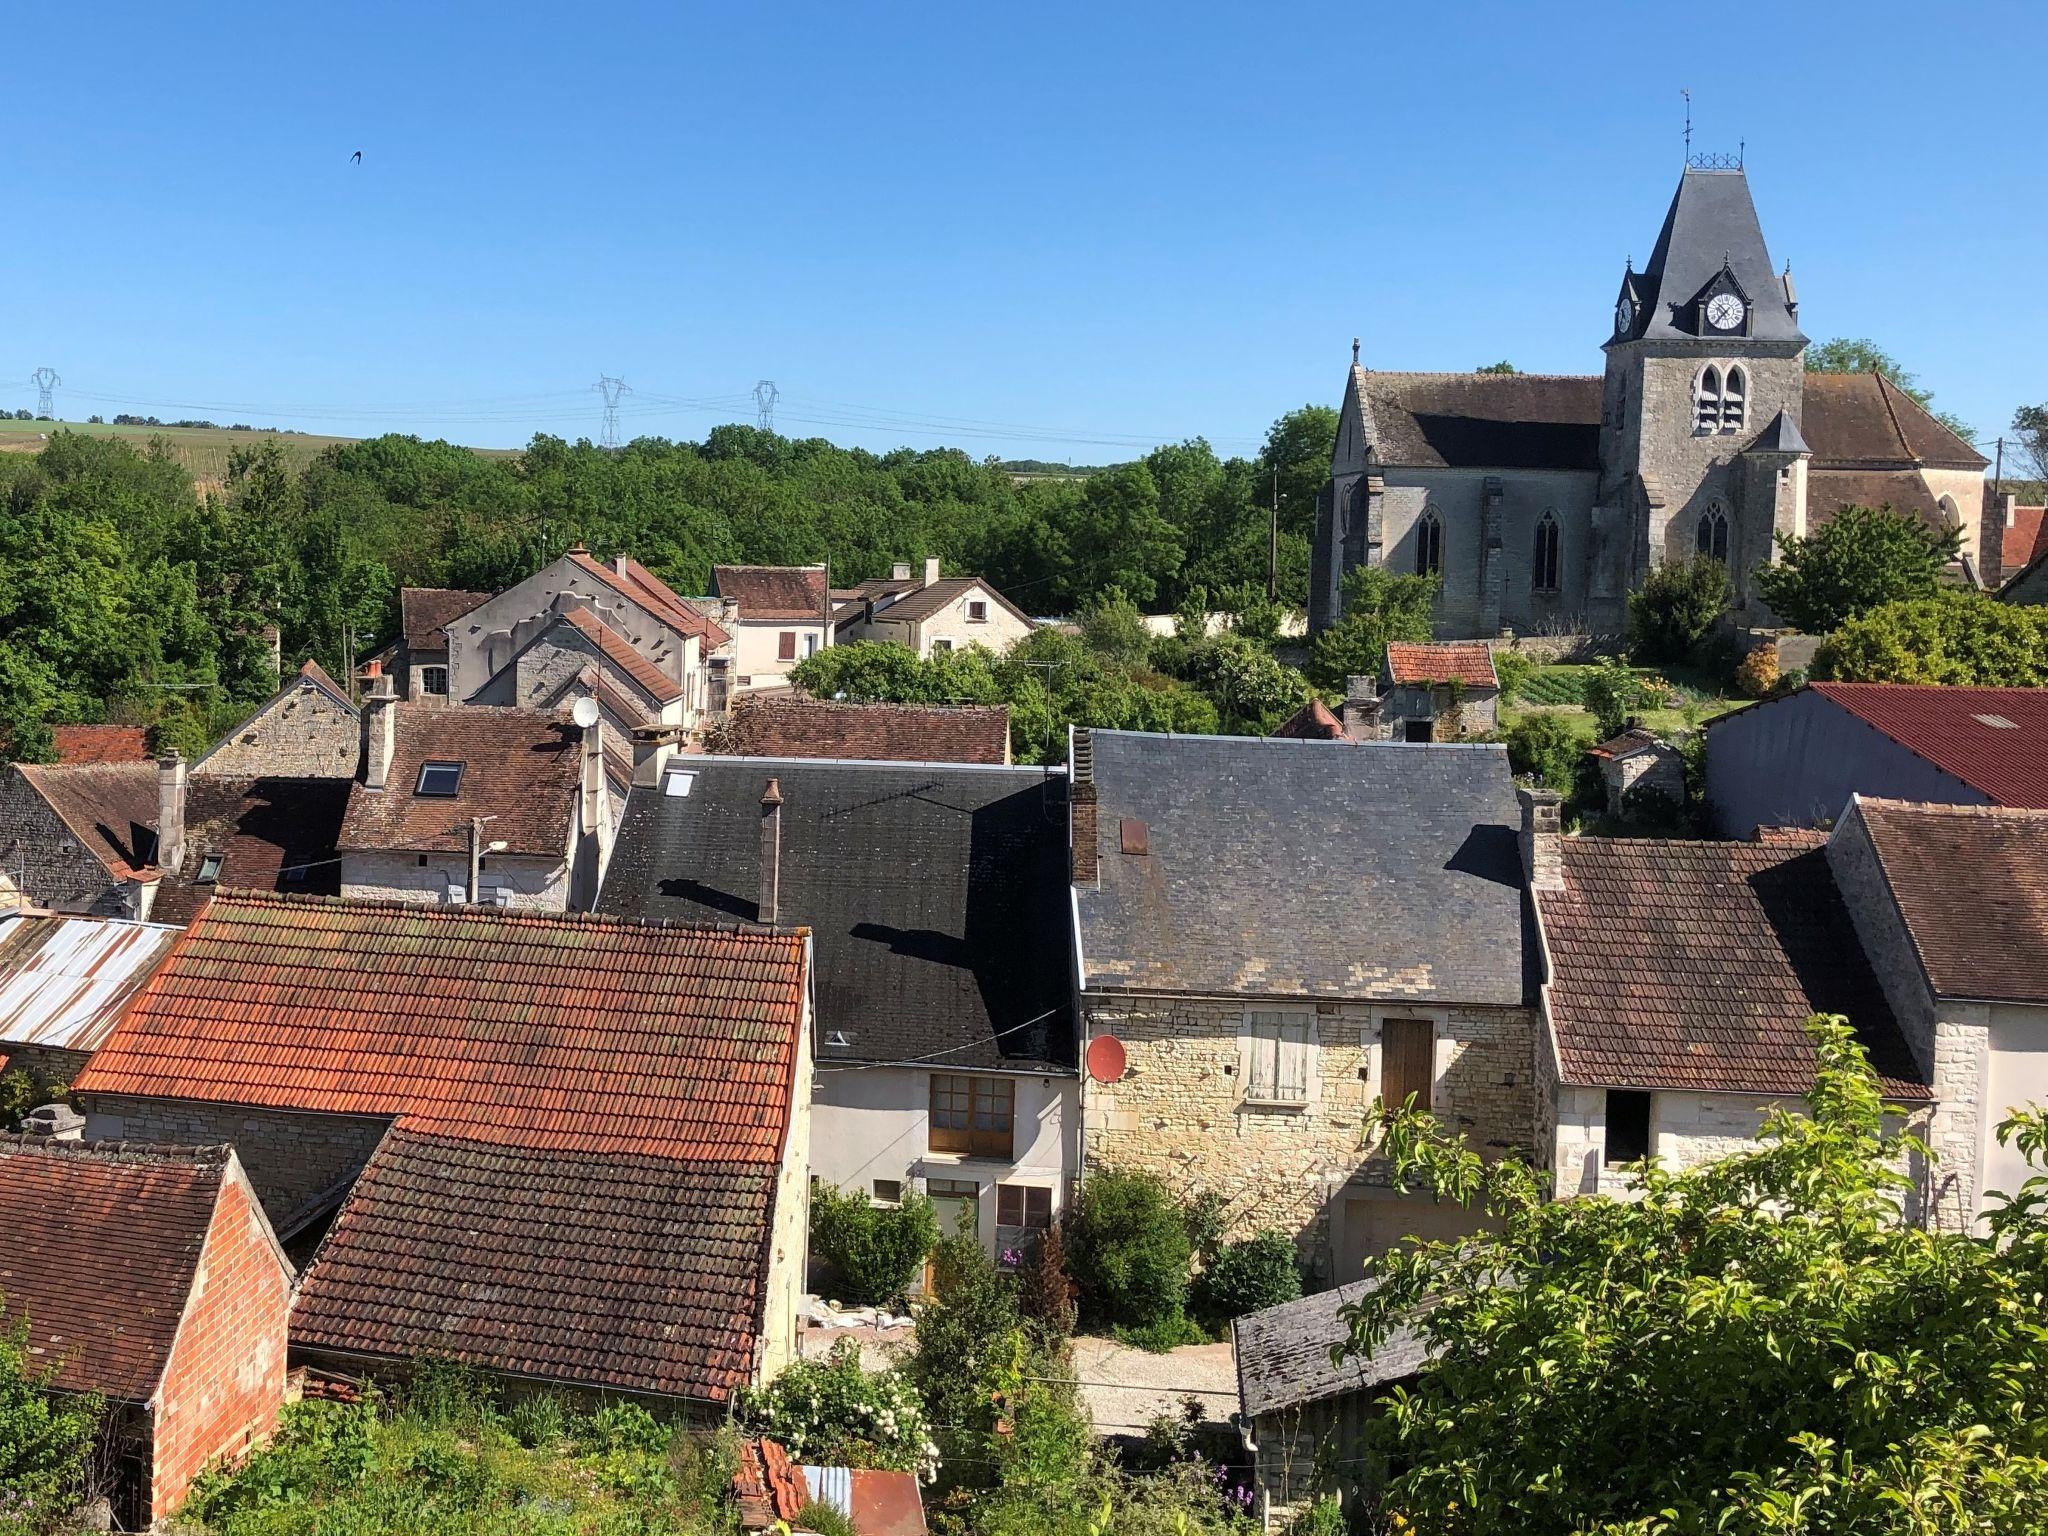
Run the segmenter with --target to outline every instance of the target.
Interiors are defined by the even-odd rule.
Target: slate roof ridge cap
[[[1437,751],[1473,751],[1506,754],[1505,742],[1451,742],[1403,743],[1388,741],[1330,742],[1268,736],[1245,736],[1216,733],[1148,732],[1120,728],[1092,727],[1090,732],[1097,740],[1112,737],[1185,741],[1234,743],[1249,747],[1328,746],[1343,746],[1367,748],[1420,748]]]
[[[881,769],[892,770],[933,770],[1027,774],[1048,778],[1059,777],[1058,768],[1050,765],[987,763],[935,760],[831,758],[702,753],[671,757],[663,773],[690,771],[694,766],[707,764],[758,766],[768,764],[782,764],[796,767]]]
[[[1412,380],[1432,380],[1470,378],[1491,380],[1578,381],[1600,381],[1605,375],[1586,373],[1547,373],[1520,371],[1510,374],[1501,374],[1477,370],[1415,370],[1409,369],[1387,370],[1372,369],[1362,364],[1355,366],[1358,373],[1368,378]]]
[[[1967,818],[2048,822],[2048,808],[1995,805],[1971,805],[1949,802],[1919,801],[1864,794],[1859,794],[1857,798],[1863,806],[1886,812],[1901,811],[1913,814]]]

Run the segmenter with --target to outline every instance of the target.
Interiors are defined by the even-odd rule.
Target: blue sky
[[[1378,368],[1464,369],[1505,357],[1528,371],[1595,372],[1623,259],[1647,256],[1681,165],[1681,86],[1693,90],[1696,150],[1747,147],[1751,181],[1774,259],[1792,261],[1810,336],[1871,335],[1988,439],[2048,390],[2047,224],[2039,110],[2018,61],[2048,58],[2048,7],[1253,4],[507,4],[492,6],[123,6],[15,8],[0,76],[11,111],[1,178],[16,280],[0,335],[0,380],[55,366],[61,414],[191,414],[345,433],[408,430],[484,445],[518,445],[536,430],[595,436],[601,372],[628,381],[625,431],[696,437],[717,420],[747,418],[756,379],[778,382],[780,428],[877,448],[954,442],[975,452],[1096,462],[1187,435],[1247,453],[1281,410],[1338,398],[1353,334]],[[0,404],[34,404],[24,384],[0,387]]]

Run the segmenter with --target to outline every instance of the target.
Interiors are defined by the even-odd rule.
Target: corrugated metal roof
[[[154,970],[182,930],[175,926],[88,917],[11,913],[0,916],[0,1041],[91,1052],[105,1040],[126,1001]]]

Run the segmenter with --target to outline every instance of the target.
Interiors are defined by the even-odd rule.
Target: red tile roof
[[[142,762],[152,759],[147,744],[147,729],[138,725],[55,725],[53,733],[57,762],[67,765]]]
[[[837,702],[809,698],[749,694],[735,700],[718,749],[728,755],[825,759],[1002,764],[1009,760],[1009,715],[1007,706],[959,706]]]
[[[468,852],[471,818],[488,815],[487,839],[506,842],[513,853],[566,856],[580,773],[581,733],[564,717],[535,711],[479,706],[443,708],[395,703],[394,746],[385,789],[372,791],[359,782],[352,786],[338,844],[341,849]],[[465,766],[454,796],[421,795],[416,792],[423,763],[456,762]]]
[[[801,1466],[791,1460],[784,1448],[773,1439],[742,1441],[732,1484],[740,1508],[742,1529],[767,1529],[777,1521],[792,1522],[812,1498]]]
[[[1810,684],[1811,689],[2001,806],[2048,807],[2048,689],[1831,682]]]
[[[2048,1004],[2048,811],[1908,803],[1858,797],[1852,813],[1861,817],[1930,985],[1939,997]]]
[[[1498,689],[1498,681],[1487,644],[1481,641],[1424,644],[1391,642],[1387,645],[1386,667],[1389,676],[1395,684],[1441,684],[1456,682],[1466,687]]]
[[[164,871],[149,911],[153,921],[184,924],[222,887],[329,895],[339,891],[337,841],[352,787],[345,779],[227,778],[195,774],[188,779],[184,857],[177,871]],[[210,855],[222,859],[211,883],[199,880]]]
[[[722,565],[713,567],[713,590],[718,596],[737,602],[739,619],[746,621],[764,620],[825,622],[827,597],[825,568],[743,565]]]
[[[447,648],[445,626],[489,600],[491,594],[454,589],[404,587],[400,589],[401,632],[407,647],[414,651],[441,651]]]
[[[563,613],[563,620],[596,645],[603,656],[659,704],[668,704],[684,697],[685,691],[681,684],[663,674],[657,666],[587,608],[574,608]]]
[[[1335,741],[1344,739],[1342,722],[1320,699],[1312,698],[1272,733],[1274,737],[1294,739]]]
[[[636,561],[622,555],[618,560],[619,570],[604,564],[579,546],[568,551],[568,556],[578,567],[664,619],[681,633],[699,636],[706,653],[726,644],[731,638],[722,627],[686,601]]]
[[[2014,522],[2002,530],[2002,569],[2013,574],[2048,550],[2048,537],[2044,537],[2044,514],[2048,514],[2048,506],[2014,506]]]
[[[192,924],[74,1086],[80,1091],[403,1118],[409,1126],[532,1147],[773,1162],[786,1124],[805,954],[803,933],[640,923],[586,916],[276,895],[223,891]]]
[[[1924,1100],[1929,1091],[1895,1023],[1831,876],[1824,850],[1810,841],[1758,844],[1574,837],[1563,839],[1564,891],[1539,894],[1538,909],[1552,964],[1548,1006],[1566,1083],[1797,1096],[1814,1085],[1814,1053],[1801,1025],[1815,1011],[1846,1014],[1891,1095]]]
[[[1892,381],[1877,373],[1809,373],[1804,377],[1801,429],[1812,450],[1814,468],[1873,467],[1922,463],[1942,467],[1983,468],[1989,461],[1923,408]]]
[[[231,1155],[228,1148],[129,1147],[120,1144],[56,1143],[42,1137],[0,1136],[0,1229],[9,1235],[0,1248],[0,1327],[29,1317],[30,1368],[56,1367],[56,1386],[139,1403],[151,1398],[167,1365]]]

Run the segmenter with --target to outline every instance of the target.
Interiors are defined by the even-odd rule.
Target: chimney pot
[[[1381,739],[1380,718],[1383,703],[1377,692],[1376,679],[1367,675],[1350,675],[1346,681],[1346,696],[1341,706],[1340,715],[1345,740],[1355,742]]]
[[[395,713],[397,701],[389,675],[381,675],[372,679],[373,689],[363,700],[361,707],[361,725],[364,787],[380,791],[385,788],[395,747]]]
[[[780,816],[783,799],[777,779],[770,778],[766,783],[761,800],[762,815],[761,830],[760,887],[757,916],[760,923],[773,925],[779,921]]]
[[[1518,788],[1516,792],[1521,814],[1520,848],[1525,878],[1532,892],[1554,892],[1564,890],[1562,864],[1561,795],[1556,791],[1534,788]]]
[[[174,872],[182,866],[185,840],[186,802],[188,776],[186,761],[174,747],[158,759],[159,796],[156,864],[161,869]]]
[[[892,565],[892,580],[902,581],[910,579],[911,567],[907,562],[897,562]]]

